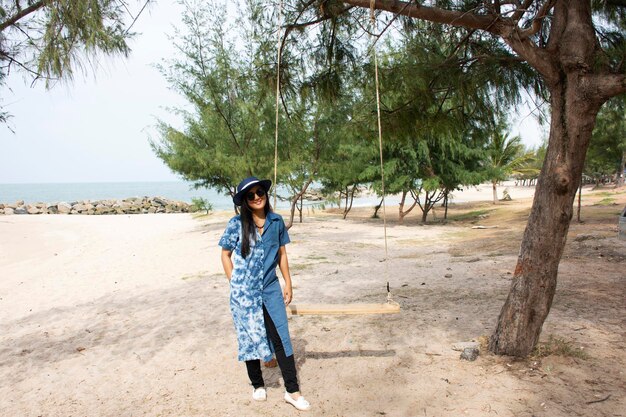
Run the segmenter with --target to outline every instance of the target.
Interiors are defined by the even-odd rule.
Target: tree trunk
[[[410,207],[405,211],[403,210],[405,205],[406,195],[411,191],[403,190],[401,200],[399,206],[399,218],[398,223],[402,225],[404,217],[410,213],[416,205],[417,204],[414,198],[414,201]],[[413,196],[412,192],[411,195]]]
[[[444,214],[444,221],[448,220],[447,219],[448,207],[448,200],[449,190],[447,190],[445,191],[444,200],[444,205],[445,209]]]
[[[552,116],[548,149],[538,182],[530,215],[523,239],[509,295],[501,311],[495,331],[490,340],[490,348],[494,353],[523,357],[530,353],[538,341],[543,324],[550,310],[556,287],[558,268],[565,244],[573,209],[573,202],[581,177],[587,149],[600,105],[590,100],[580,87],[576,74],[566,77],[557,85],[551,88],[551,110]]]
[[[420,207],[422,208],[422,212],[421,223],[426,223],[428,213],[430,209],[429,200],[429,192],[425,190],[424,204]]]
[[[293,219],[294,221],[296,207],[298,202],[303,196],[306,192],[309,186],[313,182],[313,177],[310,177],[306,182],[298,193],[291,199],[290,206],[290,215],[288,223],[286,224],[286,228],[289,229],[293,226]]]
[[[624,151],[622,155],[621,164],[620,163],[620,168],[617,179],[616,184],[617,187],[624,185],[625,181],[625,177],[626,175],[624,171],[625,171],[626,167],[626,151]]]
[[[382,197],[380,202],[379,204],[375,206],[375,211],[373,215],[373,218],[378,218],[378,212],[382,207],[384,197]]]
[[[496,180],[492,180],[493,199],[493,203],[494,205],[497,204],[497,182]]]
[[[343,219],[345,220],[349,211],[351,210],[352,205],[354,197],[354,195],[357,189],[357,185],[354,185],[349,193],[347,188],[346,201],[346,206],[344,210]],[[349,196],[349,201],[348,199]]]
[[[398,224],[402,224],[403,222],[404,214],[403,210],[407,192],[408,191],[404,190],[403,189],[401,199],[399,205],[399,217]]]
[[[582,177],[581,179],[578,191],[578,195],[577,214],[577,219],[578,223],[581,223],[581,215],[580,217],[581,211],[581,204],[582,184]]]

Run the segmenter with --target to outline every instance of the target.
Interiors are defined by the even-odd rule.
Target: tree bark
[[[549,141],[546,157],[538,180],[531,212],[523,239],[509,294],[499,316],[497,326],[490,340],[490,350],[495,353],[516,356],[527,356],[538,342],[544,321],[550,310],[556,287],[558,268],[565,245],[570,222],[573,214],[573,201],[581,179],[586,154],[599,109],[614,91],[625,88],[619,81],[613,86],[605,85],[611,77],[603,79],[592,72],[599,71],[596,60],[600,51],[591,17],[591,3],[587,0],[556,0],[550,35],[547,47],[553,55],[552,62],[545,65],[556,69],[557,78],[545,76],[546,83],[550,91],[551,123]]]
[[[600,104],[591,101],[580,84],[580,78],[573,74],[565,77],[561,83],[551,89],[551,110],[552,116],[548,149],[538,182],[529,220],[525,231],[509,295],[501,311],[495,331],[490,340],[490,348],[494,353],[524,357],[530,353],[538,341],[543,324],[550,310],[556,287],[558,268],[565,244],[573,209],[573,201],[580,182],[587,149]]]
[[[493,180],[492,181],[493,201],[494,206],[496,203],[497,205],[497,181]]]
[[[288,222],[285,227],[289,230],[293,225],[293,221],[295,216],[296,205],[297,205],[299,199],[301,199],[306,192],[309,186],[313,181],[313,177],[310,177],[306,182],[299,192],[292,198],[290,206],[290,217]]]
[[[405,211],[404,212],[404,208],[406,197],[406,195],[410,192],[406,190],[403,190],[401,200],[399,206],[399,218],[398,223],[402,225],[404,217],[410,213],[416,205],[417,203],[415,199],[411,206]]]
[[[616,183],[617,188],[625,184],[625,178],[624,178],[626,175],[624,171],[625,171],[626,167],[626,151],[624,151],[622,155],[621,163],[620,165],[620,169]]]
[[[432,206],[429,199],[433,198],[429,196],[429,192],[425,191],[424,203],[421,207],[422,211],[421,223],[426,223],[427,217],[429,211]]]
[[[399,216],[398,223],[401,224],[403,223],[404,214],[403,210],[407,193],[407,191],[403,189],[401,199],[399,205]]]
[[[382,197],[380,203],[378,204],[374,207],[375,211],[374,210],[373,218],[378,218],[378,212],[382,206],[384,197]]]
[[[577,214],[577,219],[578,223],[581,223],[581,215],[580,217],[581,211],[581,204],[582,186],[583,186],[582,181],[582,177],[579,185],[578,194]]]
[[[351,210],[355,192],[356,192],[358,186],[354,184],[351,190],[351,191],[346,190],[346,206],[344,210],[343,219],[345,220],[349,211]],[[349,196],[349,201],[348,199]]]

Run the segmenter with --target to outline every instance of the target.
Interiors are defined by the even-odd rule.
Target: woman
[[[245,362],[249,378],[253,387],[253,400],[265,401],[267,396],[262,375],[260,360],[269,361],[275,353],[284,381],[286,390],[284,400],[300,410],[308,410],[310,405],[299,392],[294,356],[289,334],[285,307],[292,300],[292,287],[286,250],[285,246],[290,240],[281,216],[272,212],[268,199],[268,193],[272,181],[249,177],[240,182],[233,198],[234,204],[240,207],[240,215],[231,218],[219,243],[222,248],[221,258],[225,273],[230,282],[230,305],[238,339],[238,359]],[[282,292],[275,269],[278,264],[285,283]]]

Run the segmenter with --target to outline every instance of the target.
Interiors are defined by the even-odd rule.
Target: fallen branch
[[[598,400],[594,400],[586,402],[586,404],[590,404],[602,402],[608,400],[611,396],[610,394],[603,398]]]

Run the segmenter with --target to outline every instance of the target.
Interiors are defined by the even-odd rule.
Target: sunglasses
[[[258,197],[263,197],[266,195],[266,191],[262,188],[259,188],[255,191],[257,192],[248,192],[246,196],[247,200],[250,201],[254,201],[258,195]]]

